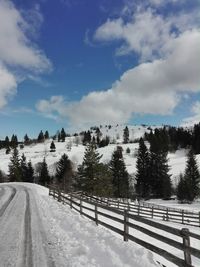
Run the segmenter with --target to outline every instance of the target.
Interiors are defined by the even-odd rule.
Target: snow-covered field
[[[22,149],[18,149],[21,156],[23,152],[27,158],[27,160],[31,160],[34,165],[42,161],[44,157],[45,157],[51,173],[53,174],[55,170],[55,165],[62,155],[62,154],[66,153],[69,157],[74,163],[75,168],[82,163],[83,158],[85,149],[85,146],[79,144],[77,147],[76,143],[76,137],[68,137],[64,143],[55,141],[56,152],[50,152],[50,144],[52,140],[50,139],[40,144],[33,144],[29,146],[26,146]],[[136,158],[138,146],[138,143],[123,144],[123,132],[124,126],[118,126],[113,126],[112,128],[104,127],[101,128],[104,137],[109,136],[111,141],[115,138],[115,144],[111,144],[108,146],[98,149],[98,152],[103,155],[101,161],[105,163],[110,162],[111,156],[117,145],[123,146],[123,153],[127,169],[130,174],[134,174],[136,170]],[[168,157],[169,159],[170,173],[172,177],[174,184],[177,184],[179,174],[184,172],[185,167],[186,163],[186,157],[187,151],[183,150],[179,150],[174,153],[169,153]],[[149,132],[149,128],[142,126],[129,126],[130,140],[142,137],[145,132]],[[8,165],[10,160],[11,154],[6,155],[5,149],[0,149],[0,169],[7,173],[8,171]],[[196,156],[199,165],[200,167],[200,155]],[[126,150],[129,146],[130,150],[130,154],[126,154]],[[69,151],[69,146],[72,148]],[[152,129],[155,127],[151,127]]]
[[[0,262],[0,266],[5,267],[10,266],[25,267],[30,267],[34,266],[41,267],[51,266],[66,267],[83,267],[81,266],[94,267],[102,266],[109,267],[126,267],[130,266],[139,267],[149,267],[158,266],[155,262],[152,253],[141,247],[131,242],[123,242],[121,238],[112,234],[109,230],[107,230],[102,227],[98,227],[92,222],[81,216],[76,212],[49,197],[47,189],[38,185],[21,183],[0,184],[0,187]]]
[[[67,206],[64,206],[48,196],[48,190],[37,185],[23,184],[0,184],[0,267],[15,266],[21,267],[44,266],[78,266],[120,266],[149,267],[158,265],[155,261],[160,259],[157,257],[140,246],[131,242],[123,242],[121,238],[100,226],[98,227],[92,222],[76,213]],[[45,157],[51,174],[55,173],[55,167],[56,163],[65,152],[73,162],[75,167],[82,163],[85,147],[79,143],[78,146],[76,137],[68,137],[64,143],[55,141],[56,151],[50,153],[50,147],[51,139],[39,144],[35,144],[19,149],[20,156],[24,153],[27,159],[32,161],[33,167]],[[112,141],[115,139],[114,143],[102,148],[98,148],[98,152],[102,155],[101,161],[107,164],[110,160],[112,155],[118,144],[123,147],[123,153],[127,169],[130,174],[134,174],[136,170],[136,162],[138,143],[123,144],[123,133],[124,125],[110,128],[106,127],[101,128],[104,138],[107,134]],[[184,172],[186,161],[187,150],[179,150],[174,153],[168,153],[169,164],[173,183],[177,184],[179,174]],[[190,205],[186,204],[179,204],[175,201],[150,200],[154,204],[183,209],[187,209],[200,212],[200,202],[196,201]],[[141,126],[129,126],[130,140],[140,138],[149,128]],[[8,174],[8,165],[10,161],[11,154],[6,155],[5,149],[0,149],[0,169]],[[182,228],[183,225],[174,224],[167,222],[162,222],[175,227]],[[196,155],[197,161],[200,168],[200,155]],[[200,235],[199,228],[194,229],[190,228]],[[126,153],[126,148],[130,148],[130,153]],[[164,262],[167,267],[172,267],[166,262]],[[200,267],[199,261],[195,267]],[[144,239],[149,238],[144,235]],[[16,240],[14,244],[12,240]],[[140,233],[138,237],[142,236]]]
[[[171,254],[172,254],[180,259],[184,259],[184,253],[182,249],[176,248],[167,241],[163,240],[165,236],[166,237],[177,242],[182,243],[182,238],[180,234],[176,235],[172,232],[167,231],[161,227],[155,226],[149,223],[152,221],[156,222],[160,225],[164,224],[173,228],[174,229],[180,230],[185,227],[189,229],[191,233],[194,233],[200,236],[200,231],[199,227],[190,226],[190,225],[185,226],[181,223],[177,223],[162,221],[155,219],[151,219],[139,221],[136,217],[131,217],[130,215],[129,222],[141,227],[152,232],[160,235],[163,237],[160,240],[153,236],[150,237],[149,233],[146,233],[140,229],[129,227],[129,234],[139,239],[155,246]],[[122,231],[124,230],[124,212],[119,213],[109,209],[105,206],[98,206],[98,211],[101,214],[98,217],[99,225],[102,222],[110,225]],[[94,203],[82,200],[82,212],[87,215],[94,219],[95,218],[95,208]],[[161,255],[160,257],[156,252],[154,255],[154,259],[162,264],[167,267],[176,267],[177,265],[166,259]],[[199,238],[190,237],[190,242],[191,246],[199,250]],[[73,199],[74,203],[72,204],[72,208],[80,210],[79,203],[80,205],[80,200],[74,196]],[[200,266],[200,260],[196,257],[192,256],[192,262],[193,266],[198,267]],[[69,201],[65,200],[69,205],[71,205]],[[111,216],[112,217],[106,217],[104,214]],[[114,220],[115,217],[118,221]],[[67,199],[70,199],[69,195]],[[114,235],[118,235],[116,234],[113,232]]]
[[[190,204],[186,203],[181,203],[181,204],[176,201],[178,200],[168,200],[154,199],[150,199],[152,200],[145,202],[150,204],[168,207],[178,209],[182,209],[187,210],[193,212],[200,212],[200,199],[196,199],[195,201]]]

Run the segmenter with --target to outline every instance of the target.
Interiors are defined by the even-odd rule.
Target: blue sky
[[[31,136],[37,136],[40,130],[48,130],[52,135],[63,126],[69,131],[82,129],[95,125],[111,123],[191,125],[200,121],[200,62],[199,58],[200,50],[200,18],[198,1],[176,0],[100,0],[61,0],[53,1],[49,0],[29,1],[18,0],[12,1],[0,0],[0,120],[1,126],[0,137],[14,133],[21,137],[27,133]]]

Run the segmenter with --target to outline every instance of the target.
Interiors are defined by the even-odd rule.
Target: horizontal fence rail
[[[143,202],[136,204],[136,203],[114,199],[97,197],[79,193],[78,195],[81,196],[86,199],[99,203],[113,207],[115,207],[121,210],[125,210],[125,209],[129,210],[130,213],[136,214],[144,217],[151,218],[160,219],[166,221],[170,221],[187,225],[198,227],[200,227],[200,212],[193,212],[182,209],[169,208],[164,206],[151,204],[149,203]]]
[[[109,229],[122,236],[125,242],[129,240],[134,242],[155,253],[170,262],[180,267],[191,267],[200,266],[200,253],[199,247],[200,243],[200,235],[189,231],[186,227],[180,230],[163,224],[156,221],[152,220],[153,216],[146,218],[137,213],[142,213],[142,210],[137,210],[136,214],[132,213],[130,208],[121,210],[117,201],[117,207],[114,207],[108,204],[107,200],[97,201],[98,199],[91,198],[77,194],[67,194],[54,187],[49,187],[49,195],[52,196],[60,202],[69,205],[71,209],[73,209],[93,221],[98,225],[101,225]],[[192,265],[193,261],[199,263],[198,265]],[[194,245],[190,244],[191,240]]]

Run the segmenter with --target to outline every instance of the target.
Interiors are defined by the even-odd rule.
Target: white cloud
[[[0,64],[0,108],[4,107],[7,103],[9,97],[13,96],[16,92],[17,85],[16,80],[16,78],[4,67]]]
[[[178,104],[180,100],[185,94],[196,93],[200,91],[200,78],[199,74],[200,66],[200,62],[197,56],[200,54],[200,31],[196,30],[187,31],[176,38],[171,39],[168,49],[172,52],[166,56],[167,58],[156,60],[152,62],[144,63],[127,71],[121,76],[119,80],[114,83],[111,88],[105,91],[96,92],[92,92],[85,96],[78,102],[70,103],[66,103],[62,97],[55,97],[49,100],[41,100],[37,105],[37,109],[44,113],[50,113],[57,112],[60,116],[69,118],[71,123],[78,125],[85,124],[89,124],[123,122],[128,121],[133,115],[138,113],[143,114],[162,114],[160,115],[172,114],[174,109]]]
[[[46,117],[57,121],[61,118],[60,117],[64,116],[65,113],[66,115],[66,108],[67,104],[62,96],[53,96],[49,99],[51,100],[40,100],[36,105],[36,109],[40,112]]]
[[[200,101],[196,101],[193,105],[191,109],[191,111],[193,115],[184,119],[183,118],[182,125],[183,126],[194,126],[192,125],[200,123]]]
[[[166,17],[156,13],[154,9],[149,8],[145,10],[143,8],[139,8],[135,11],[131,11],[133,12],[127,21],[127,17],[123,18],[123,15],[116,19],[109,19],[97,29],[94,35],[94,40],[99,41],[108,41],[121,40],[122,44],[116,51],[116,55],[125,55],[130,53],[135,52],[140,56],[141,61],[152,60],[159,57],[164,55],[165,50],[163,50],[168,42],[169,42],[180,34],[187,30],[191,30],[196,24],[200,17],[198,12],[194,11],[190,14],[184,13],[176,14],[176,16],[170,15]]]
[[[150,4],[154,5],[155,6],[162,6],[167,4],[168,3],[177,3],[179,1],[179,3],[185,1],[185,0],[149,0]]]
[[[13,66],[13,65],[22,67],[24,68],[33,69],[36,71],[41,71],[48,70],[51,66],[50,62],[40,49],[35,46],[31,42],[26,36],[27,32],[30,28],[26,21],[24,20],[19,12],[10,1],[1,0],[0,3],[0,60],[4,63]]]
[[[4,107],[7,103],[9,96],[13,95],[17,93],[17,84],[22,80],[29,77],[33,72],[35,75],[51,69],[51,63],[42,51],[37,47],[35,43],[32,43],[30,37],[32,36],[36,37],[36,33],[43,19],[41,14],[39,10],[39,6],[37,4],[33,10],[29,10],[28,14],[29,22],[31,22],[31,25],[26,21],[22,15],[16,8],[11,1],[7,0],[0,0],[0,78],[0,108]],[[21,72],[23,69],[23,77],[19,76],[19,71]],[[27,13],[26,16],[27,19]]]

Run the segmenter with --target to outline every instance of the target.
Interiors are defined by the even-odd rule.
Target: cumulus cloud
[[[144,9],[140,8],[137,10],[132,12],[128,20],[122,16],[116,19],[109,19],[96,29],[94,36],[94,40],[99,41],[111,41],[118,40],[122,41],[122,45],[116,50],[116,55],[125,55],[130,53],[135,52],[140,56],[140,61],[152,60],[161,56],[163,57],[167,51],[164,49],[167,43],[169,42],[180,34],[187,30],[191,30],[200,17],[198,12],[194,11],[189,14],[185,13],[181,13],[175,16],[171,15],[165,17],[161,14],[157,14],[154,9],[150,8]]]
[[[200,121],[200,101],[196,101],[193,105],[191,109],[191,112],[193,115],[184,119],[183,118],[182,126],[191,126],[195,124],[198,124]]]
[[[40,49],[39,49],[34,45],[31,42],[26,36],[29,29],[30,29],[27,23],[23,18],[20,13],[10,1],[0,0],[0,40],[1,38],[0,47],[0,60],[5,63],[9,65],[15,65],[20,66],[26,68],[33,69],[37,71],[41,71],[49,69],[51,65],[50,61],[47,58]]]
[[[0,107],[4,107],[7,103],[8,98],[14,95],[16,92],[17,85],[15,77],[4,67],[0,64]]]
[[[17,83],[19,82],[19,78],[17,74],[19,70],[22,70],[31,73],[41,73],[45,71],[49,71],[51,68],[51,63],[42,51],[34,44],[32,42],[30,38],[31,35],[36,35],[36,30],[34,33],[34,29],[38,29],[39,25],[42,21],[42,16],[39,11],[39,7],[37,5],[33,11],[29,11],[29,20],[32,24],[31,28],[27,21],[22,15],[16,8],[11,1],[7,0],[0,0],[0,72],[4,79],[2,83],[0,80],[0,108],[4,107],[7,102],[9,96],[14,95],[17,91]],[[37,20],[37,24],[32,22]],[[25,76],[23,79],[27,77]]]
[[[119,80],[114,83],[111,88],[105,91],[96,92],[92,92],[85,96],[78,102],[66,103],[62,97],[46,100],[41,100],[37,105],[37,109],[45,113],[58,112],[60,116],[68,117],[73,124],[79,125],[84,124],[105,123],[124,122],[129,120],[133,114],[162,114],[160,115],[172,114],[174,109],[178,104],[183,96],[192,92],[196,93],[200,91],[200,78],[199,74],[200,66],[200,62],[197,56],[200,54],[200,30],[192,30],[185,32],[178,37],[175,37],[169,42],[167,50],[170,51],[166,58],[155,60],[151,62],[143,63],[127,71],[121,76]]]
[[[186,0],[150,0],[149,0],[150,4],[154,5],[155,6],[162,6],[167,4],[168,3],[177,3],[179,1],[179,2],[182,1],[182,2]]]
[[[53,96],[48,100],[41,100],[36,103],[36,109],[46,117],[57,121],[60,120],[61,117],[66,117],[65,115],[67,111],[67,102],[65,101],[63,96]]]

